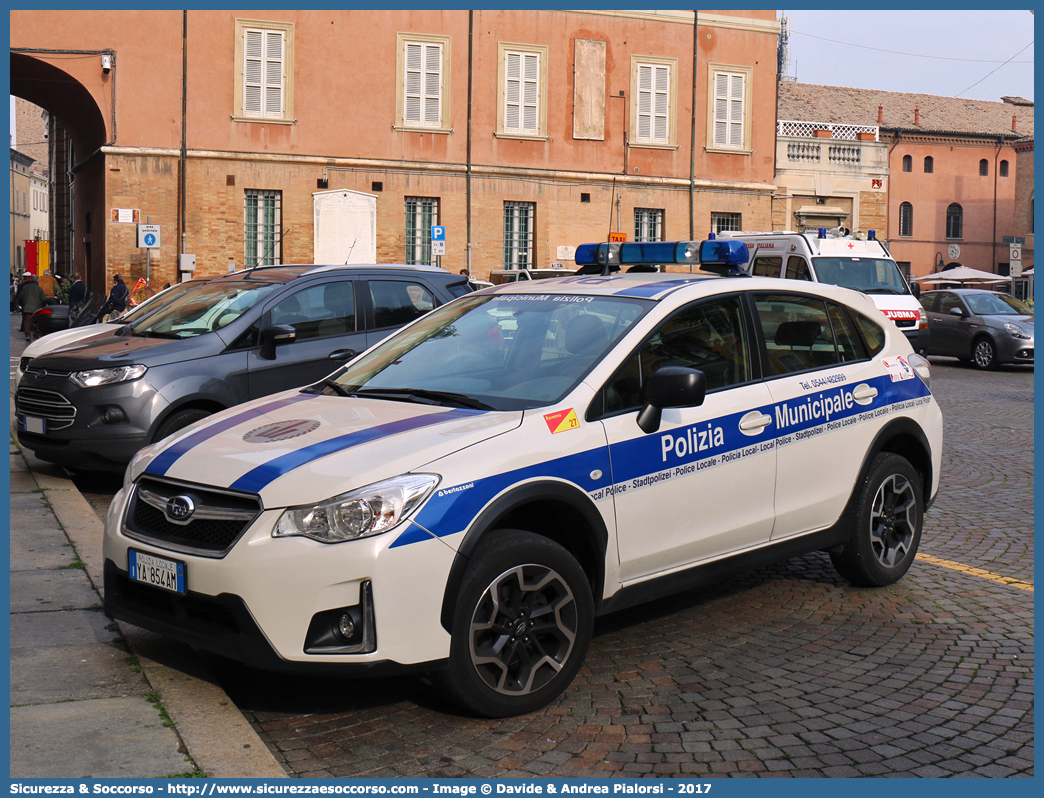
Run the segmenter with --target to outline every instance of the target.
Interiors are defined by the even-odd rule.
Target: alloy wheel
[[[915,535],[917,519],[917,503],[912,483],[901,475],[893,474],[882,483],[875,496],[870,519],[870,531],[871,547],[878,562],[883,566],[891,568],[901,563],[910,551]]]
[[[531,693],[546,685],[565,665],[573,648],[578,628],[578,615],[573,593],[563,577],[553,569],[538,564],[527,564],[514,567],[498,576],[485,590],[473,613],[469,633],[471,660],[476,671],[487,686],[499,693],[516,696]]]

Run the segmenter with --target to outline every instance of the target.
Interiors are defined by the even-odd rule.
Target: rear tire
[[[831,561],[840,575],[855,585],[882,586],[896,582],[907,572],[915,557],[921,535],[924,506],[920,476],[905,458],[891,453],[880,453],[873,461],[859,491],[856,515],[856,530],[840,551],[831,552]]]
[[[593,601],[590,584],[576,559],[560,545],[539,535],[519,530],[496,530],[481,546],[465,572],[453,618],[451,649],[448,666],[436,676],[444,688],[466,709],[487,717],[504,717],[529,713],[553,701],[569,686],[585,659],[593,625]]]
[[[153,442],[157,442],[201,419],[205,418],[212,414],[210,411],[196,408],[190,408],[175,412],[160,425],[154,437]]]

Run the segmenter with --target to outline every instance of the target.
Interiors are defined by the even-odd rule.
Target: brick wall
[[[665,241],[689,238],[689,194],[686,186],[597,183],[563,179],[554,181],[472,176],[472,274],[486,279],[491,269],[503,268],[504,201],[535,202],[534,261],[539,268],[560,261],[558,247],[604,240],[608,231],[618,229],[634,240],[634,208],[663,209]],[[282,191],[283,263],[310,263],[313,259],[313,196],[323,164],[312,161],[190,157],[186,171],[186,251],[196,255],[198,277],[225,275],[232,260],[238,269],[244,267],[244,199],[246,189]],[[439,198],[440,222],[447,228],[447,252],[441,266],[455,272],[467,266],[467,206],[463,173],[355,169],[328,171],[328,187],[377,194],[377,262],[402,263],[405,257],[405,196]],[[178,159],[176,155],[111,154],[106,161],[106,207],[140,210],[140,220],[161,225],[163,247],[151,254],[150,281],[155,288],[176,280],[177,238]],[[700,190],[695,195],[694,236],[700,240],[709,233],[711,212],[740,213],[746,229],[769,225],[770,195]],[[117,271],[134,280],[145,275],[145,250],[137,250],[135,226],[105,220],[106,281]],[[382,191],[373,192],[373,182],[382,182]],[[590,202],[581,202],[581,194],[589,194]]]

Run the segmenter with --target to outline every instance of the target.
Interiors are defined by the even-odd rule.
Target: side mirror
[[[966,317],[968,315],[963,308],[958,306],[950,309],[949,314],[955,316],[962,318]]]
[[[706,377],[702,371],[685,367],[668,366],[660,369],[652,374],[646,389],[646,402],[637,418],[638,426],[647,434],[657,431],[660,425],[662,408],[693,407],[702,405],[706,392]]]
[[[296,331],[293,326],[286,324],[278,324],[262,329],[260,337],[260,350],[259,354],[262,359],[274,360],[276,356],[276,346],[291,343],[296,340]]]
[[[921,287],[920,283],[911,281],[909,285],[912,294],[915,298],[919,298],[921,293]]]

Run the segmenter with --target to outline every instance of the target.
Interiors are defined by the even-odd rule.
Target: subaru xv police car
[[[888,585],[903,576],[915,558],[925,510],[939,487],[943,418],[930,390],[930,367],[865,295],[828,285],[779,279],[623,272],[508,284],[467,295],[421,318],[312,386],[270,396],[223,411],[137,453],[107,516],[105,539],[105,609],[109,615],[263,669],[359,675],[430,671],[465,708],[490,717],[526,713],[553,700],[570,684],[585,658],[595,616],[805,552],[827,550],[839,573],[856,585]],[[729,263],[746,257],[742,242],[667,243],[620,261]]]

